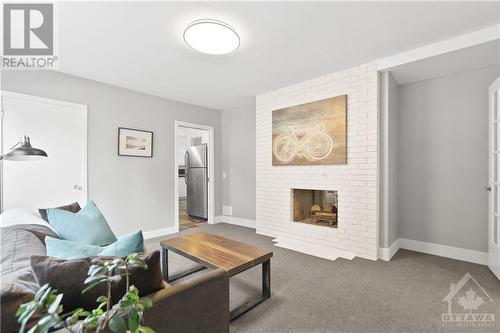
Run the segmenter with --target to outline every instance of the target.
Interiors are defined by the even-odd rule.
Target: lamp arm
[[[12,148],[9,149],[11,150],[20,145],[22,143],[20,142],[16,143]],[[0,160],[3,160],[3,156],[5,155],[0,155]]]
[[[23,143],[21,142],[17,142],[15,145],[10,148],[10,150],[11,150],[20,145],[21,144]]]

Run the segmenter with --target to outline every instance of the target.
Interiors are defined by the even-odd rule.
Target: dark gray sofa
[[[166,288],[148,295],[153,302],[153,308],[145,312],[145,324],[155,329],[157,333],[168,332],[182,333],[199,332],[229,332],[229,279],[225,271],[219,269],[205,272],[171,285],[166,284]],[[39,287],[31,270],[30,259],[32,255],[46,255],[44,240],[47,235],[57,237],[49,228],[41,225],[14,225],[1,228],[1,325],[0,332],[5,333],[12,333],[17,332],[18,327],[14,313],[19,305],[31,300]]]

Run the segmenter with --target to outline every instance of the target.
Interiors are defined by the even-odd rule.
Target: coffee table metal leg
[[[164,248],[163,250],[162,248],[162,264],[163,280],[167,282],[169,281],[168,262],[168,250]]]
[[[163,280],[167,282],[172,282],[199,271],[206,269],[206,267],[201,265],[198,265],[183,272],[169,276],[168,259],[168,249],[162,249],[162,264]]]
[[[230,311],[230,322],[236,319],[269,298],[270,298],[271,294],[271,275],[270,259],[262,264],[262,296],[258,299],[250,301]]]
[[[270,263],[270,259],[262,264],[262,297],[265,299],[269,298],[271,294],[271,275],[270,277],[271,272]]]
[[[207,269],[207,267],[200,265],[198,265],[180,273],[171,275],[168,280],[165,281],[169,282],[173,282],[182,278],[203,270]]]

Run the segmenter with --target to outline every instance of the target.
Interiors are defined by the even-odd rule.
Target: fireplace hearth
[[[338,215],[338,196],[337,191],[329,190],[303,189],[292,189],[293,201],[293,222],[303,223],[329,227],[338,228],[338,223],[337,217]]]

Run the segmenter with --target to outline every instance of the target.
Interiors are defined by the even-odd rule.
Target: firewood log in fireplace
[[[314,204],[313,206],[312,204],[310,211],[311,215],[313,215],[317,213],[322,211],[322,207],[320,205],[316,204]]]
[[[313,216],[314,222],[317,223],[320,221],[325,221],[329,222],[330,225],[334,225],[332,224],[337,223],[337,214],[335,213],[327,212],[321,211],[323,212],[316,212]]]

